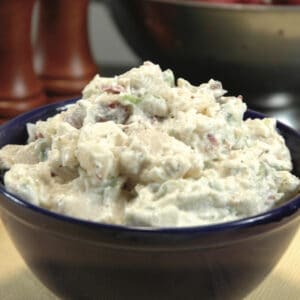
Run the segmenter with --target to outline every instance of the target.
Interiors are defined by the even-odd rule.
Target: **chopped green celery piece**
[[[176,86],[175,85],[175,77],[173,71],[169,69],[165,70],[163,73],[163,77],[164,81],[170,85],[172,87]]]
[[[39,160],[42,161],[46,161],[47,159],[47,149],[41,149],[40,153],[39,154]]]
[[[258,174],[259,177],[261,177],[265,178],[268,174],[266,167],[262,162],[259,167]]]
[[[49,147],[45,138],[42,138],[37,141],[38,157],[40,161],[46,161],[48,157],[48,153]]]
[[[136,96],[127,94],[128,95],[123,95],[121,98],[122,102],[123,101],[129,102],[136,105],[137,104],[141,102],[142,100],[142,99]]]
[[[110,184],[111,187],[116,187],[117,186],[119,182],[119,178],[117,177],[115,177],[111,179]]]
[[[233,121],[234,119],[234,115],[231,113],[227,113],[226,117],[226,121],[229,123]]]
[[[158,198],[162,198],[163,197],[167,194],[168,190],[167,186],[163,185],[162,185],[158,191],[157,194],[156,192]]]

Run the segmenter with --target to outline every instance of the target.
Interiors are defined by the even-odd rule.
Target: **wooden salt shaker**
[[[39,0],[38,24],[37,37],[34,48],[35,60],[35,69],[43,83],[46,93],[54,100],[79,96],[83,87],[90,81],[97,72],[97,68],[95,63],[92,58],[88,40],[87,24],[88,10],[88,0]]]
[[[22,1],[18,0],[1,0],[0,3],[0,121],[1,123],[19,114],[32,109],[45,103],[46,99],[42,91],[42,87],[34,72],[33,65],[31,42],[31,22],[33,6],[35,1],[31,0]]]

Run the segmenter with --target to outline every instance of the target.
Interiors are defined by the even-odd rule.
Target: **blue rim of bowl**
[[[0,182],[0,193],[4,195],[10,201],[22,207],[48,217],[67,222],[85,226],[108,230],[116,230],[125,232],[155,234],[160,233],[176,234],[181,233],[203,233],[225,231],[249,227],[270,223],[276,221],[278,221],[295,213],[300,209],[300,194],[298,194],[283,204],[265,212],[245,218],[227,222],[206,225],[183,227],[137,227],[122,225],[109,224],[81,219],[57,213],[32,204],[11,193],[6,190],[4,185]],[[26,113],[20,115],[6,123],[0,126],[0,131],[4,130],[12,126],[16,123],[26,123],[23,121],[30,120],[33,115],[34,116],[47,112],[47,107],[58,112],[63,111],[66,106],[80,100],[79,98],[75,98],[43,106]],[[300,133],[289,126],[277,120],[277,127],[282,127],[293,133],[295,135],[300,139]],[[249,109],[246,111],[256,118],[263,118],[267,116],[263,114]]]
[[[225,10],[233,10],[254,11],[258,12],[269,11],[292,11],[292,12],[296,11],[300,11],[300,5],[286,4],[287,5],[279,4],[271,4],[265,5],[261,4],[241,3],[223,3],[211,2],[203,0],[204,1],[188,0],[147,0],[153,2],[157,2],[169,4],[173,4],[185,6],[189,7],[206,8]]]

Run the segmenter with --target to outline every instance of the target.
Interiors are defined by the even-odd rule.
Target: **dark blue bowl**
[[[64,216],[37,207],[7,192],[4,186],[0,184],[0,206],[4,224],[17,248],[29,267],[46,286],[60,297],[70,299],[187,299],[240,299],[260,283],[272,269],[287,248],[298,226],[300,218],[300,200],[299,196],[265,213],[233,222],[207,226],[183,228],[141,229],[95,223]],[[14,119],[0,128],[0,146],[12,143],[24,143],[26,139],[26,123],[44,119],[57,113],[57,109],[71,101],[49,105],[25,114]],[[300,135],[289,127],[278,122],[278,129],[284,137],[292,155],[294,166],[293,174],[300,175]],[[261,114],[247,110],[246,118],[263,118]]]

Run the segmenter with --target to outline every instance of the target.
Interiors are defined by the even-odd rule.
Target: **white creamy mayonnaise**
[[[278,202],[291,197],[300,191],[300,180],[291,173],[292,166],[290,154],[282,137],[277,133],[275,120],[269,118],[242,121],[246,106],[241,97],[226,97],[220,82],[213,80],[195,87],[181,78],[175,83],[172,71],[162,71],[158,65],[147,62],[141,66],[119,76],[111,78],[104,78],[97,75],[84,89],[82,99],[51,118],[27,126],[29,136],[27,145],[8,145],[0,150],[0,168],[8,170],[3,178],[7,190],[32,203],[59,213],[93,221],[136,226],[172,227],[202,225],[234,220],[258,214],[275,206]]]

